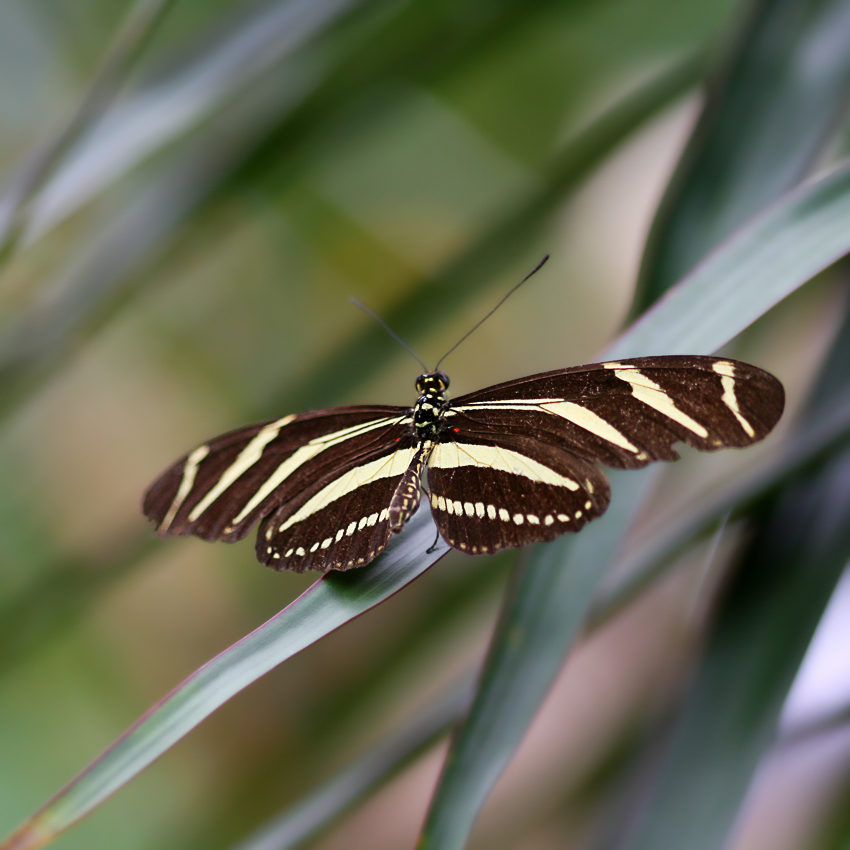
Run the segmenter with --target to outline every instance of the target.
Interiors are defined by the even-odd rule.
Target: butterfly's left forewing
[[[410,441],[409,411],[398,407],[364,406],[310,412],[246,426],[209,441],[180,459],[153,484],[144,497],[143,512],[156,522],[162,532],[172,534],[192,534],[207,540],[240,540],[259,519],[289,504],[299,504],[306,496],[361,467],[365,460],[394,455],[398,446]],[[286,566],[277,559],[273,566]]]

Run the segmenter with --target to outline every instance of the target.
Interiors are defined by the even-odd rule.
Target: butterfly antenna
[[[349,301],[372,317],[383,327],[386,332],[404,348],[418,361],[426,373],[430,371],[421,358],[413,351],[411,347],[404,342],[388,325],[382,318],[354,297],[350,297]]]
[[[549,259],[548,253],[543,258],[531,272],[529,273],[518,283],[480,320],[453,346],[440,359],[435,367],[435,371],[439,370],[439,365],[464,341],[501,307],[504,302],[518,289],[535,274],[536,274]]]

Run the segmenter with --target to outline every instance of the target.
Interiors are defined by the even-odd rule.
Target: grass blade
[[[199,669],[154,707],[83,772],[0,846],[4,850],[23,850],[43,846],[106,799],[236,693],[297,652],[397,592],[444,555],[448,547],[441,540],[431,555],[421,555],[434,541],[435,529],[429,513],[420,510],[380,558],[366,569],[326,575],[280,613]]]
[[[25,234],[27,242],[38,239],[102,191],[147,159],[219,112],[236,96],[243,96],[266,77],[275,65],[330,27],[341,16],[364,0],[289,0],[267,6],[229,30],[226,38],[218,41],[185,67],[134,94],[99,120],[70,152],[62,167],[32,202],[32,213]]]
[[[753,5],[729,56],[723,56],[723,69],[716,69],[703,111],[661,205],[647,243],[633,309],[639,313],[744,222],[798,183],[806,174],[834,134],[847,105],[847,91],[850,84],[850,3],[843,0],[765,0]]]
[[[341,814],[383,782],[405,762],[447,730],[468,705],[471,697],[473,680],[471,676],[449,689],[397,730],[389,735],[371,750],[303,800],[288,809],[235,846],[232,850],[291,850],[315,835],[333,819]]]
[[[850,224],[850,161],[845,161],[831,173],[817,180],[808,181],[775,203],[762,214],[741,228],[686,276],[683,282],[694,286],[678,285],[652,310],[635,323],[607,353],[614,358],[663,353],[678,354],[714,351],[806,281],[848,253],[847,229]],[[728,336],[721,330],[725,319],[739,316],[729,326],[736,329]]]
[[[617,491],[628,488],[636,495],[649,470],[612,478],[613,512],[577,536],[534,551],[506,605],[501,627],[497,630],[477,697],[449,755],[422,832],[420,850],[459,850],[464,846],[477,813],[522,738],[588,614],[592,596],[609,567],[634,505],[617,508]],[[723,345],[811,276],[850,249],[850,240],[836,231],[819,234],[816,230],[830,217],[821,213],[843,209],[845,228],[850,224],[850,171],[845,167],[821,181],[810,184],[779,203],[762,218],[716,251],[605,352],[607,357],[622,358],[651,354],[709,353]],[[751,256],[749,251],[758,254],[763,263],[747,266],[747,274],[740,274],[736,266]],[[763,252],[767,243],[782,257],[782,269]]]
[[[46,141],[20,168],[17,175],[11,179],[11,187],[0,200],[0,259],[8,255],[25,228],[37,195],[60,161],[80,138],[107,110],[123,85],[157,25],[172,4],[174,0],[136,0],[127,13],[105,57],[88,90],[63,128],[52,138]]]
[[[654,782],[626,848],[636,850],[664,846],[678,834],[677,845],[693,850],[705,850],[725,844],[736,820],[743,798],[760,760],[773,741],[783,705],[812,636],[850,556],[850,449],[845,445],[785,483],[757,513],[756,532],[738,560],[737,574],[724,595],[700,663],[681,705]],[[804,420],[818,428],[823,420],[824,398],[848,394],[850,379],[846,350],[850,337],[850,315],[848,311]],[[687,823],[686,840],[680,830]]]
[[[846,451],[822,470],[784,489],[772,505],[751,545],[742,555],[738,575],[725,598],[696,677],[677,718],[658,778],[628,850],[647,850],[674,845],[689,850],[707,850],[725,845],[758,762],[772,741],[783,704],[816,627],[850,555],[850,454]]]

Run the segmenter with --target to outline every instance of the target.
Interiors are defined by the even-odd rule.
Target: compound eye
[[[445,389],[449,387],[450,383],[449,377],[445,372],[440,371],[435,373],[435,375],[442,385],[442,388]]]
[[[429,375],[423,374],[417,377],[415,384],[416,391],[420,394],[424,393],[427,382]]]

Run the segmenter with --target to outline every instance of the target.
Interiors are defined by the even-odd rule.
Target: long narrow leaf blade
[[[497,632],[482,679],[482,687],[448,758],[421,835],[420,850],[460,850],[465,844],[477,813],[529,726],[587,616],[595,589],[609,567],[616,547],[612,546],[627,528],[630,510],[622,509],[585,530],[580,537],[535,550],[507,605],[501,627]],[[707,354],[723,345],[813,275],[850,250],[850,170],[847,166],[793,194],[719,249],[605,352],[611,358],[678,353]],[[630,473],[628,483],[636,492],[645,473]],[[557,623],[554,629],[536,628],[537,618]],[[833,229],[831,215],[842,217],[842,226]],[[625,482],[614,480],[612,490],[623,489]],[[761,262],[747,263],[755,253]],[[527,636],[517,647],[516,635]],[[744,262],[745,273],[737,269]]]
[[[850,454],[846,450],[839,460],[783,491],[742,559],[740,572],[726,597],[697,674],[675,726],[660,776],[637,830],[623,850],[647,850],[674,845],[683,850],[711,850],[725,845],[760,759],[771,743],[783,704],[816,627],[850,555]]]
[[[784,197],[715,250],[658,303],[657,307],[640,319],[606,352],[610,358],[655,354],[707,353],[715,350],[812,277],[848,253],[847,229],[850,224],[850,162],[845,162],[827,176],[805,183]],[[733,316],[731,334],[721,330]]]
[[[440,540],[432,554],[422,554],[435,540],[434,526],[428,511],[419,511],[380,559],[365,569],[325,575],[279,614],[204,665],[155,706],[82,773],[2,845],[3,850],[40,847],[90,811],[141,771],[227,700],[291,656],[400,590],[439,559],[449,548]]]
[[[739,560],[738,573],[725,594],[700,663],[684,699],[653,789],[630,836],[628,850],[647,850],[673,841],[687,850],[705,850],[726,844],[748,787],[776,731],[781,709],[819,621],[850,556],[850,451],[846,446],[786,483],[758,515],[757,530]],[[810,423],[819,431],[829,399],[850,392],[850,367],[846,355],[850,339],[850,315],[848,311],[804,418],[804,428]],[[679,830],[687,823],[686,839]]]
[[[233,850],[292,850],[319,832],[329,821],[338,816],[386,779],[406,761],[448,728],[468,705],[472,694],[473,677],[469,674],[461,681],[456,683],[401,727],[318,789],[240,842]]]
[[[845,0],[766,0],[751,5],[747,21],[722,69],[716,69],[701,116],[657,214],[644,255],[635,302],[636,313],[647,307],[740,225],[802,180],[834,133],[840,116],[846,111],[850,71],[850,4]]]

